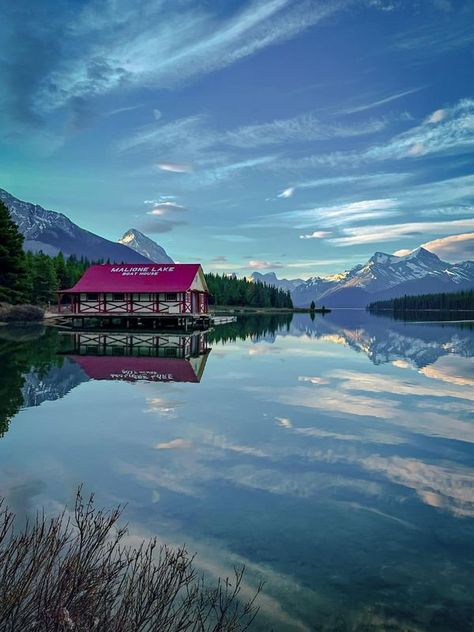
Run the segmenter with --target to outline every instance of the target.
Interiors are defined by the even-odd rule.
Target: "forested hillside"
[[[474,290],[469,290],[452,293],[441,293],[410,296],[405,296],[393,299],[371,303],[369,306],[369,311],[390,310],[394,312],[415,311],[431,310],[452,311],[463,311],[474,310]]]

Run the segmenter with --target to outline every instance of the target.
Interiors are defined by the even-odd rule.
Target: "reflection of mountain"
[[[88,376],[79,366],[67,359],[66,358],[61,366],[52,366],[46,373],[38,372],[35,368],[31,368],[24,376],[24,383],[22,388],[23,406],[26,407],[38,406],[45,401],[53,401],[62,398],[71,390],[83,382],[88,380]]]
[[[105,380],[169,382],[200,382],[209,353],[206,334],[177,335],[91,332],[78,332],[73,335],[63,334],[68,340],[68,358],[89,377],[96,380]]]
[[[337,336],[340,341],[357,351],[365,353],[374,364],[405,360],[420,368],[431,364],[441,357],[453,353],[466,357],[474,357],[474,338],[470,329],[448,324],[421,324],[397,321],[372,316],[361,310],[340,310],[332,312],[327,318],[317,318],[313,323],[306,315],[296,314],[293,319],[290,331],[291,335],[313,335],[317,337]]]

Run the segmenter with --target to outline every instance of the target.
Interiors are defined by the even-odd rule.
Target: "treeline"
[[[444,311],[469,311],[474,310],[474,290],[467,290],[451,293],[439,293],[401,297],[382,301],[373,302],[368,307],[369,311],[389,310],[397,313],[409,311],[437,310]]]
[[[289,292],[260,282],[249,281],[245,277],[241,279],[236,277],[210,273],[205,275],[207,284],[211,295],[210,302],[217,305],[277,308],[293,308],[292,300]]]

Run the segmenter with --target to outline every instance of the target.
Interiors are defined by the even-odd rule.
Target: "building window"
[[[125,297],[124,293],[112,293],[112,300],[115,301],[121,301],[125,300]]]
[[[177,301],[177,293],[165,293],[165,300],[168,301]]]
[[[89,301],[97,301],[98,299],[98,293],[86,293],[86,300]]]
[[[137,298],[137,300],[146,302],[154,300],[152,299],[152,295],[149,293],[141,293],[134,296],[138,297]]]

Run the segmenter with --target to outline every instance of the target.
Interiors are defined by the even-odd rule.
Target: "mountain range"
[[[0,188],[0,199],[8,208],[13,219],[24,237],[24,249],[36,252],[40,250],[49,255],[54,255],[61,251],[65,256],[74,255],[92,260],[97,260],[101,259],[119,263],[143,263],[152,261],[158,263],[172,263],[173,261],[160,246],[135,229],[128,230],[118,242],[111,241],[78,226],[62,213],[45,209],[39,205],[19,200],[4,190]]]
[[[451,292],[472,288],[474,284],[474,260],[453,264],[443,261],[435,254],[423,248],[419,248],[404,256],[397,256],[377,251],[367,262],[342,273],[326,277],[312,277],[292,290],[291,294],[295,306],[308,306],[312,300],[329,307],[362,307],[371,302],[407,295],[412,295],[436,292]]]
[[[474,287],[474,260],[453,264],[443,261],[435,254],[422,247],[403,257],[377,251],[367,262],[340,273],[325,277],[315,276],[308,279],[279,279],[274,272],[265,273],[253,272],[251,279],[290,291],[294,306],[308,306],[314,300],[316,304],[331,307],[364,307],[370,302],[412,294],[457,291]],[[16,198],[0,188],[0,200],[5,203],[24,237],[25,250],[40,251],[53,255],[60,251],[67,256],[73,255],[86,257],[91,260],[108,260],[119,263],[172,263],[173,261],[162,247],[135,228],[129,230],[115,243],[78,226],[65,215]]]

